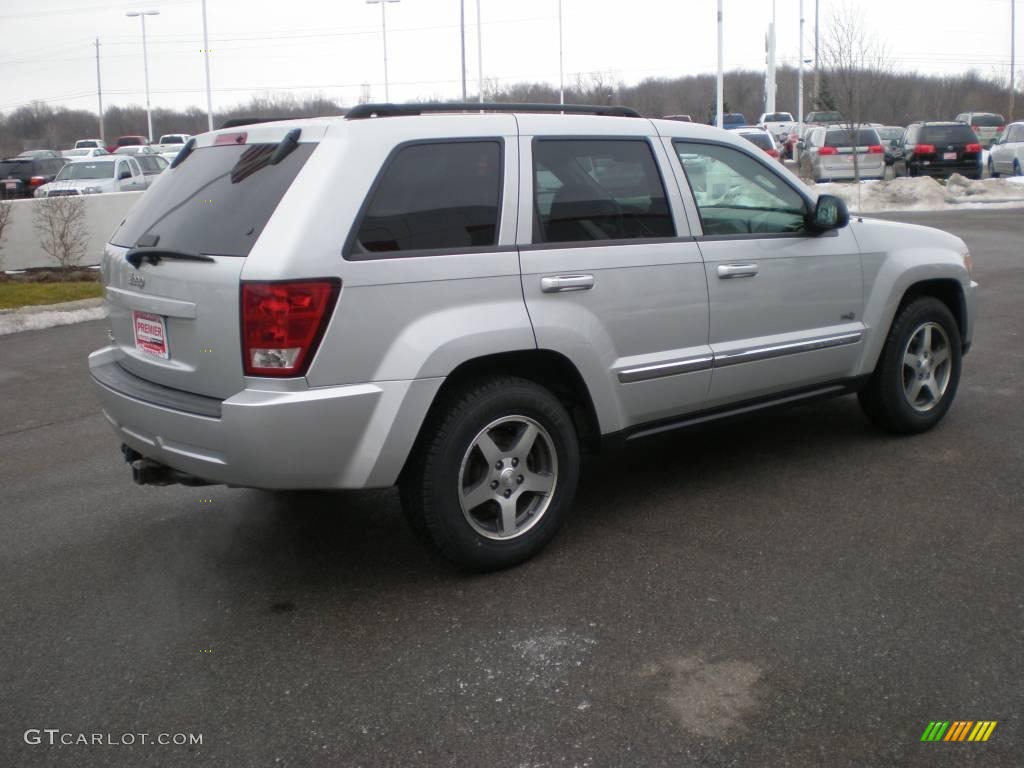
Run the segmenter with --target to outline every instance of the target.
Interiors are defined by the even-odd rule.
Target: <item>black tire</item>
[[[910,302],[899,311],[892,325],[875,369],[868,383],[858,396],[864,412],[875,425],[887,431],[899,434],[913,434],[931,429],[944,417],[955,397],[961,373],[962,347],[959,329],[953,315],[945,304],[932,297],[921,297]],[[948,345],[948,380],[943,391],[933,405],[922,411],[913,406],[905,390],[907,383],[913,384],[912,368],[909,378],[905,369],[904,356],[912,340],[922,327],[930,323],[939,326],[945,334]]]
[[[999,173],[995,171],[994,164],[990,157],[988,163],[988,169],[990,178],[999,178]]]
[[[1022,176],[1021,166],[1018,160],[1015,159],[1013,165],[1013,176]]]
[[[415,448],[399,487],[403,509],[413,528],[424,536],[447,558],[470,571],[492,571],[516,565],[538,553],[555,536],[575,496],[580,464],[578,437],[572,421],[564,406],[548,390],[529,380],[511,376],[494,376],[478,381],[447,398],[434,409]],[[547,503],[534,520],[524,513],[523,531],[501,539],[486,536],[471,525],[469,512],[464,514],[460,498],[464,460],[482,465],[482,453],[473,447],[480,434],[497,420],[522,417],[543,429],[541,449],[555,460],[553,494],[515,494],[529,505],[535,497]],[[498,511],[497,501],[485,501],[481,509]],[[500,528],[499,513],[493,524]],[[507,467],[513,466],[506,457]]]

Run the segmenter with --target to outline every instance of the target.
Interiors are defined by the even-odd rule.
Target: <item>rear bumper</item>
[[[912,166],[916,174],[920,176],[929,176],[935,178],[946,178],[955,173],[967,176],[980,175],[982,170],[981,162],[976,160],[968,163],[954,162],[945,163],[932,161],[927,165],[916,163]]]
[[[841,180],[853,180],[858,178],[853,167],[830,167],[826,164],[820,165],[820,177],[825,178]],[[860,164],[859,171],[859,179],[880,179],[884,177],[885,171],[885,165],[884,160],[867,165]]]
[[[219,404],[219,417],[210,402],[205,410],[194,408],[190,400],[199,397],[150,383],[121,369],[117,362],[122,353],[114,346],[90,354],[89,364],[103,412],[120,440],[143,456],[195,477],[227,485],[274,489],[328,489],[386,487],[395,483],[432,400],[443,379],[391,381],[318,388],[304,387],[304,381],[289,382],[290,390],[277,389],[281,383],[253,384]]]

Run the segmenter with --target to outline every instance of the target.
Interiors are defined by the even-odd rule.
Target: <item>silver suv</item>
[[[101,264],[114,342],[89,357],[102,406],[139,483],[224,484],[269,489],[336,489],[398,486],[412,526],[456,562],[479,571],[507,566],[531,557],[551,539],[573,503],[582,452],[739,413],[856,391],[871,420],[893,432],[918,433],[938,423],[952,403],[975,323],[971,259],[962,240],[935,229],[849,217],[840,199],[816,194],[744,138],[705,125],[643,118],[624,108],[452,105],[361,105],[345,117],[249,125],[194,137],[112,236]]]

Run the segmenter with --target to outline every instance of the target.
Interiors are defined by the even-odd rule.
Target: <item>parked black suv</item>
[[[67,158],[33,157],[16,157],[0,161],[0,199],[23,198],[32,197],[36,189],[44,184],[51,182],[67,162]]]
[[[981,144],[974,130],[968,124],[957,122],[920,122],[909,125],[901,144],[903,158],[895,160],[895,175],[919,176],[926,175],[938,178],[947,178],[955,172],[972,179],[980,179],[982,174],[981,153]]]

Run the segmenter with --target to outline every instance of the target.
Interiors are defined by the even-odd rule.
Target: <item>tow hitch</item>
[[[130,464],[132,472],[132,479],[137,484],[163,486],[177,484],[188,486],[202,486],[218,484],[177,470],[145,457],[127,445],[122,444],[122,452],[126,461]]]

